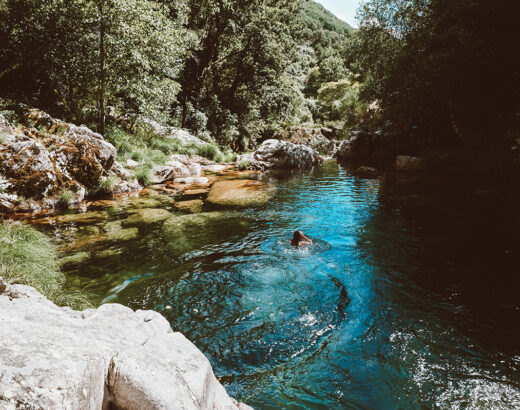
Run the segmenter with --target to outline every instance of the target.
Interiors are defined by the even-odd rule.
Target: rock
[[[14,213],[15,206],[14,203],[17,202],[17,196],[15,195],[11,195],[3,193],[0,193],[0,212],[5,213]]]
[[[152,169],[153,176],[152,181],[153,184],[160,184],[173,179],[174,175],[173,176],[174,170],[172,167],[166,166],[157,166]]]
[[[153,224],[161,222],[171,217],[171,213],[164,209],[158,209],[146,208],[139,210],[133,214],[125,221],[123,225],[126,226],[138,225],[147,224]]]
[[[121,229],[108,231],[106,236],[108,241],[120,242],[133,240],[138,238],[139,234],[139,232],[138,228],[129,228],[125,229]]]
[[[0,151],[0,172],[8,178],[11,186],[10,191],[15,192],[28,198],[32,198],[41,199],[51,192],[57,181],[53,162],[49,153],[43,144],[26,136],[21,135],[12,140],[6,142]]]
[[[261,205],[269,201],[272,197],[274,188],[260,181],[254,180],[226,180],[216,182],[211,189],[206,201],[210,205],[217,207],[234,208],[251,207]]]
[[[334,138],[335,134],[334,135],[334,130],[330,128],[327,128],[323,127],[322,129],[321,127],[321,132],[326,138],[330,140]]]
[[[133,170],[137,168],[140,164],[140,163],[131,159],[127,159],[125,163],[125,167],[128,169]]]
[[[116,161],[112,167],[111,169],[111,173],[124,180],[126,180],[130,178],[130,174],[120,163]]]
[[[333,131],[327,128],[320,128],[322,129],[314,128],[290,127],[287,130],[275,133],[272,138],[274,139],[288,141],[297,144],[302,144],[324,155],[329,156],[334,155],[337,149],[336,141],[333,141]],[[324,130],[328,133],[329,137],[324,135]]]
[[[358,168],[357,168],[354,173],[359,176],[362,177],[378,177],[379,175],[379,170],[375,168],[366,166],[362,166]]]
[[[183,163],[179,161],[174,159],[170,159],[165,165],[173,168],[173,179],[178,178],[189,177],[191,174],[189,168]]]
[[[206,196],[209,192],[209,190],[207,189],[190,189],[192,190],[187,190],[183,192],[183,197],[182,195],[183,200],[194,199],[199,199]]]
[[[396,159],[395,163],[395,167],[397,171],[408,172],[412,172],[419,171],[423,169],[423,164],[424,164],[422,159],[417,157],[400,155]]]
[[[215,173],[220,173],[224,171],[227,167],[228,166],[222,165],[208,165],[201,168],[206,172]]]
[[[372,161],[372,162],[385,163],[392,160],[394,156],[395,146],[389,136],[379,132],[373,133],[369,133],[358,130],[356,130],[349,133],[349,138],[342,142],[338,149],[336,156],[339,161],[361,160],[368,159]]]
[[[8,121],[3,114],[0,113],[0,144],[7,142],[8,140],[12,140],[14,137],[14,130],[11,125]]]
[[[94,224],[106,221],[107,215],[102,212],[87,212],[85,213],[75,213],[71,214],[61,215],[56,218],[58,223],[62,224],[65,223],[72,223],[85,225],[88,224]]]
[[[106,304],[97,309],[91,309],[80,312],[58,307],[30,287],[19,285],[8,286],[0,279],[0,361],[2,372],[0,380],[0,408],[63,409],[100,409],[109,407],[131,409],[164,410],[184,408],[189,409],[240,409],[239,404],[227,395],[223,387],[214,376],[210,363],[199,350],[180,333],[173,332],[167,320],[158,313],[151,311],[135,311],[120,305]]]
[[[61,258],[59,262],[61,266],[65,267],[69,267],[74,265],[78,265],[86,261],[90,258],[90,255],[86,252],[78,252],[78,253],[68,256]]]
[[[179,178],[175,179],[176,184],[177,183],[189,185],[204,185],[209,183],[209,179],[205,177],[190,177],[186,178]]]
[[[17,206],[16,207],[15,212],[18,213],[35,213],[41,211],[41,207],[39,203],[31,199],[22,202]]]
[[[310,148],[304,145],[298,145],[287,141],[271,140],[267,140],[261,145],[255,153],[239,156],[237,160],[237,164],[246,163],[249,169],[263,170],[273,168],[310,168],[314,166],[319,165],[323,162],[323,158],[316,152]]]
[[[201,175],[202,169],[199,163],[192,163],[189,167],[190,176],[195,177],[200,177]]]
[[[194,214],[202,212],[204,203],[201,199],[197,199],[195,200],[191,200],[178,202],[176,205],[176,209],[182,212]]]

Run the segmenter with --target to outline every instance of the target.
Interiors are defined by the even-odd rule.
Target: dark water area
[[[169,319],[173,329],[184,333],[210,359],[216,374],[231,395],[258,409],[283,408],[306,409],[355,408],[520,408],[520,219],[517,187],[499,187],[452,176],[424,175],[413,177],[390,175],[379,180],[357,178],[331,160],[312,172],[282,177],[268,177],[277,188],[274,199],[262,208],[177,217],[163,223],[139,226],[139,236],[107,249],[102,244],[90,249],[90,259],[68,273],[74,286],[87,286],[98,302],[118,302],[135,309],[154,309]],[[298,250],[288,245],[294,229],[299,229],[315,240],[312,245]],[[49,228],[60,243],[68,243],[76,228],[65,225]],[[108,222],[126,218],[128,209],[108,209]]]

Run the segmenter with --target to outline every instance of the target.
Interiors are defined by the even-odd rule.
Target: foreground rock
[[[180,333],[173,332],[168,322],[158,313],[151,311],[133,311],[127,307],[111,304],[80,312],[58,307],[29,286],[7,285],[0,278],[0,409],[101,409],[110,407],[122,409],[251,409],[229,397],[214,375],[209,361],[195,346]]]
[[[323,158],[314,150],[304,145],[291,143],[291,142],[271,139],[266,141],[253,153],[240,156],[237,160],[237,163],[245,168],[260,170],[271,169],[311,168],[323,164]]]
[[[257,206],[261,205],[269,201],[272,197],[274,188],[258,180],[226,180],[216,182],[212,187],[206,200],[206,203],[214,207],[225,208],[241,208]]]

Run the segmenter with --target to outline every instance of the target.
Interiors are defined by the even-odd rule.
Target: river
[[[416,178],[393,175],[380,179],[359,179],[331,160],[311,172],[264,177],[277,187],[274,199],[262,208],[187,217],[190,223],[140,226],[138,235],[110,245],[86,241],[72,248],[76,251],[88,249],[90,259],[68,270],[71,286],[87,287],[97,303],[118,302],[135,309],[153,309],[165,315],[174,330],[181,331],[206,354],[229,394],[258,409],[282,408],[307,409],[353,408],[520,408],[520,245],[518,211],[510,193],[450,176],[424,175]],[[66,223],[40,226],[64,248],[81,232],[94,233],[92,224]],[[300,250],[289,247],[289,239],[298,228],[314,239],[314,244]],[[127,218],[129,208],[109,206],[96,209],[105,213],[110,222]]]

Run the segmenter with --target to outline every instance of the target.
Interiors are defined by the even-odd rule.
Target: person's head
[[[303,239],[304,239],[302,231],[295,231],[293,235],[293,240],[292,238],[291,244],[294,246],[298,246]]]

